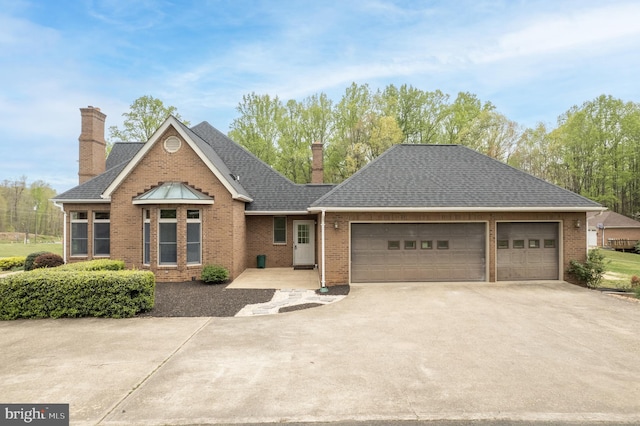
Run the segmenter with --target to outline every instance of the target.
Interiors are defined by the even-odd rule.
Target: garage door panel
[[[559,273],[559,224],[555,222],[532,222],[526,223],[497,223],[497,280],[514,280],[559,279]]]
[[[420,223],[416,224],[351,224],[351,282],[372,282],[387,281],[391,282],[440,281],[481,281],[485,280],[486,223]],[[390,240],[394,248],[390,249]]]

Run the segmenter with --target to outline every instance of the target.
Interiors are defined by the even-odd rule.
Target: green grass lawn
[[[4,257],[23,256],[27,256],[28,254],[41,251],[45,251],[57,254],[62,256],[63,250],[62,243],[31,243],[27,244],[19,243],[0,243],[0,258]]]
[[[606,272],[601,287],[622,288],[630,288],[631,277],[634,275],[640,276],[640,254],[619,252],[610,250],[601,250],[605,257],[605,262],[609,262],[606,266]]]

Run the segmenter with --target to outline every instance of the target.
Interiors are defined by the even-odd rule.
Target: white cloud
[[[479,63],[538,56],[565,52],[571,55],[579,54],[591,56],[610,51],[618,43],[627,44],[630,37],[636,44],[640,33],[640,26],[637,21],[640,14],[640,3],[630,3],[628,4],[614,4],[589,10],[579,10],[572,14],[537,16],[534,21],[525,23],[523,28],[500,36],[493,47],[471,56],[474,61]]]

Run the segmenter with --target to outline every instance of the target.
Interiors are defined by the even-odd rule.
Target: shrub
[[[28,255],[27,256],[25,260],[24,269],[26,271],[30,271],[34,269],[34,263],[36,258],[44,254],[50,253],[45,251],[41,251],[39,252],[35,252]]]
[[[633,289],[638,288],[640,288],[640,277],[636,276],[638,275],[633,275],[631,278],[630,282],[631,286]]]
[[[66,264],[62,269],[66,270],[81,271],[99,271],[112,270],[110,271],[125,270],[125,265],[124,261],[119,260],[103,259],[93,260],[80,262],[70,263]]]
[[[201,278],[203,282],[216,284],[225,282],[229,277],[229,271],[225,268],[221,266],[217,265],[206,265],[202,271]]]
[[[81,317],[86,316],[120,318],[133,316],[137,313],[152,309],[154,305],[155,289],[155,276],[150,271],[75,271],[57,268],[48,270],[40,269],[0,278],[0,319],[7,320],[21,318],[38,318]]]
[[[35,258],[33,265],[33,269],[58,267],[59,266],[64,265],[64,261],[62,257],[56,254],[52,253],[45,253]]]
[[[570,260],[570,266],[568,270],[568,273],[574,276],[581,283],[591,288],[597,287],[601,282],[606,269],[605,256],[597,249],[589,251],[586,262],[583,264],[575,260]]]
[[[24,268],[26,257],[22,256],[15,256],[17,257],[12,257],[0,258],[0,271],[5,271],[14,269],[19,268]]]

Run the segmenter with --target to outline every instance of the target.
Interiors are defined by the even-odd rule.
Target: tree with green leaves
[[[167,118],[171,115],[189,127],[190,122],[183,120],[181,116],[177,112],[177,108],[173,106],[165,106],[161,100],[148,95],[137,98],[130,106],[130,110],[121,115],[126,118],[123,123],[123,130],[115,126],[109,126],[110,143],[121,141],[128,142],[146,142]]]
[[[12,232],[25,233],[25,239],[30,239],[29,234],[49,235],[58,236],[62,235],[62,212],[50,201],[56,194],[49,184],[39,180],[27,185],[27,178],[23,176],[18,180],[4,180],[0,185],[0,232]]]
[[[241,102],[236,109],[241,116],[233,120],[228,136],[246,148],[263,161],[272,166],[276,164],[280,131],[279,127],[285,114],[285,108],[279,98],[252,93],[243,97]]]
[[[562,150],[562,163],[566,171],[566,176],[559,184],[571,190],[601,203],[616,212],[630,216],[640,211],[640,176],[639,172],[640,154],[640,104],[627,102],[608,96],[603,95],[580,106],[574,106],[559,118],[558,125],[549,135]]]
[[[443,131],[443,122],[449,112],[448,100],[449,96],[438,90],[431,92],[426,92],[405,84],[398,89],[393,85],[388,86],[377,95],[383,114],[395,117],[397,123],[403,134],[403,143],[410,143],[431,144],[440,143]]]

